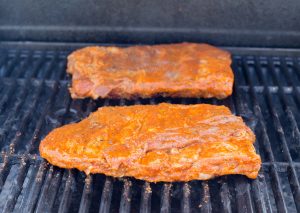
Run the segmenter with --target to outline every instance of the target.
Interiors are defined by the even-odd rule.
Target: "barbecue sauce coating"
[[[52,131],[40,144],[40,155],[54,165],[65,168],[76,168],[87,173],[102,173],[116,177],[130,176],[152,182],[165,181],[175,181],[206,180],[218,176],[232,174],[241,174],[251,178],[256,178],[261,164],[261,159],[256,153],[253,145],[255,137],[251,130],[244,124],[241,118],[233,115],[227,107],[204,104],[192,105],[175,105],[163,103],[158,105],[140,105],[116,107],[102,107],[85,119],[77,123],[65,125]]]
[[[125,48],[111,47],[102,47],[96,46],[83,48],[72,53],[68,58],[68,65],[67,72],[72,74],[72,86],[70,90],[72,98],[81,98],[90,97],[94,99],[101,98],[120,98],[133,99],[138,97],[147,98],[155,96],[178,97],[202,97],[206,98],[215,97],[221,99],[231,95],[234,78],[231,68],[231,58],[228,52],[206,44],[184,43],[179,44],[144,46],[134,46]]]

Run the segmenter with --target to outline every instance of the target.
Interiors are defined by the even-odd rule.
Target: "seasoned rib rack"
[[[233,174],[241,174],[253,179],[257,177],[261,164],[261,159],[255,152],[253,144],[255,140],[255,134],[245,125],[242,118],[232,115],[228,107],[206,104],[185,105],[163,103],[156,105],[141,105],[117,107],[102,107],[78,123],[65,125],[52,131],[44,138],[39,147],[40,155],[52,164],[64,168],[76,168],[87,173],[101,173],[115,177],[124,177],[128,176],[152,182],[166,181],[173,182],[177,181],[206,180],[219,176]]]
[[[232,94],[232,90],[234,77],[230,66],[231,62],[230,54],[226,51],[207,44],[185,43],[180,43],[176,44],[154,45],[141,45],[122,48],[113,46],[109,47],[93,46],[80,49],[75,51],[68,56],[68,61],[67,72],[72,75],[72,85],[70,89],[72,98],[83,98],[90,97],[94,99],[101,98],[119,98],[134,99],[139,97],[146,98],[150,98],[158,96],[171,97],[209,98],[214,97],[221,99],[228,97]]]

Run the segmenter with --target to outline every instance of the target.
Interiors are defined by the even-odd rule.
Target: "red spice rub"
[[[261,159],[255,152],[254,146],[255,136],[252,132],[243,122],[241,118],[233,115],[227,107],[203,104],[195,105],[182,105],[161,104],[157,105],[138,105],[126,107],[103,107],[78,123],[65,125],[52,131],[40,144],[40,150],[41,156],[53,164],[65,168],[76,168],[87,173],[103,173],[114,177],[130,176],[149,181],[173,181],[206,180],[218,176],[232,174],[241,174],[251,178],[256,178],[261,165]]]
[[[206,44],[184,43],[179,44],[144,46],[134,46],[125,48],[113,47],[104,47],[96,46],[83,48],[72,53],[68,58],[68,67],[67,72],[72,74],[72,85],[70,91],[73,98],[81,98],[90,97],[94,99],[101,98],[123,98],[130,99],[138,97],[147,98],[155,96],[178,97],[202,97],[206,98],[215,97],[221,99],[231,95],[233,86],[234,76],[230,66],[231,62],[230,54],[228,52]]]

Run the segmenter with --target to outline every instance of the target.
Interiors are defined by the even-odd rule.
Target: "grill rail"
[[[235,74],[234,95],[224,100],[179,98],[174,99],[166,98],[140,99],[134,101],[122,100],[71,100],[67,88],[70,80],[65,71],[67,51],[61,50],[38,50],[33,44],[28,49],[25,44],[24,49],[1,48],[0,53],[0,207],[1,212],[159,212],[229,212],[300,212],[300,130],[300,50],[292,53],[278,52],[278,57],[275,50],[269,53],[257,50],[244,55],[245,49],[234,51],[232,64]],[[41,139],[52,129],[67,123],[79,121],[101,106],[113,105],[155,104],[163,102],[186,104],[209,103],[228,106],[234,113],[243,117],[248,126],[255,132],[257,139],[255,146],[263,161],[259,177],[254,181],[242,176],[226,176],[207,181],[192,181],[185,183],[150,183],[130,178],[112,178],[100,174],[87,176],[83,173],[76,170],[64,170],[48,164],[38,155],[38,146]]]

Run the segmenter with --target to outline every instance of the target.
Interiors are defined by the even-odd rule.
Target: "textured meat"
[[[148,98],[158,95],[172,97],[200,97],[209,98],[211,97],[224,98],[232,94],[232,89],[234,77],[230,66],[231,62],[230,55],[228,52],[206,44],[181,43],[180,44],[145,46],[135,46],[126,48],[110,47],[87,47],[73,52],[68,58],[68,67],[67,71],[72,75],[72,86],[70,90],[73,98],[81,98],[90,97],[94,99],[101,98],[125,98],[130,99],[138,97]]]
[[[195,105],[182,105],[160,104],[158,105],[138,105],[126,107],[104,107],[93,113],[87,118],[78,123],[66,125],[54,130],[41,142],[40,149],[41,156],[53,164],[65,168],[76,168],[87,173],[102,173],[116,177],[129,176],[150,181],[187,181],[196,179],[204,180],[223,175],[232,174],[242,174],[256,179],[261,163],[260,157],[256,153],[253,145],[255,137],[251,130],[244,124],[241,118],[233,115],[227,107],[203,104]]]

